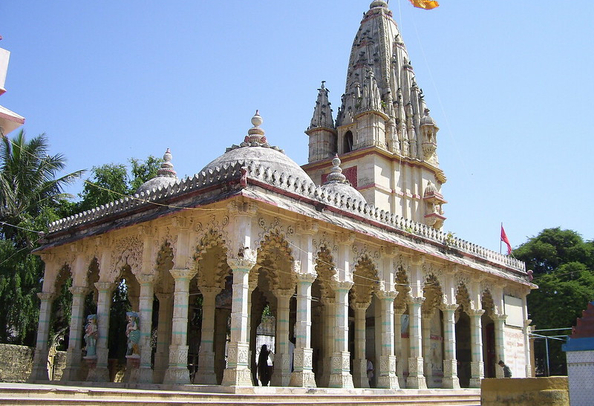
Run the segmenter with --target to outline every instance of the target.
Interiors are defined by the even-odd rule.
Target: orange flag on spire
[[[512,248],[508,238],[503,227],[503,225],[501,225],[501,241],[505,243],[507,246],[508,251],[508,255],[510,255],[512,251]]]
[[[439,4],[437,1],[427,0],[409,0],[413,6],[419,8],[429,10],[435,8],[439,6]]]

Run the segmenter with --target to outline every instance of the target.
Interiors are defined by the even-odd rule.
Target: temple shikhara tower
[[[257,363],[263,342],[275,353],[271,386],[406,389],[480,387],[481,378],[502,375],[496,361],[504,360],[518,378],[531,374],[526,299],[532,287],[523,263],[440,231],[445,218],[441,188],[447,179],[438,165],[436,125],[414,75],[402,37],[385,1],[375,0],[364,15],[354,40],[342,102],[334,118],[324,81],[318,91],[313,117],[306,131],[309,138],[309,163],[299,167],[280,147],[281,134],[266,134],[263,116],[257,111],[235,143],[191,177],[179,180],[174,168],[174,152],[161,145],[154,146],[165,153],[158,175],[141,186],[134,195],[52,223],[37,254],[46,262],[32,381],[48,381],[47,366],[52,305],[67,283],[72,294],[70,329],[66,337],[67,359],[62,381],[108,382],[113,375],[110,344],[118,334],[127,342],[124,381],[134,383],[221,385],[228,388],[254,386],[259,382]],[[114,320],[110,313],[115,293],[127,302],[126,320]],[[126,330],[110,329],[110,325],[126,325]],[[373,378],[367,376],[368,365],[373,365]]]
[[[311,123],[306,132],[309,136],[309,162],[305,167],[314,181],[321,182],[332,155],[339,154],[343,163],[343,170],[352,185],[362,193],[368,203],[405,218],[440,229],[445,219],[441,206],[446,202],[439,191],[446,178],[439,166],[437,151],[437,133],[439,129],[430,115],[422,91],[417,84],[407,51],[398,28],[384,0],[372,2],[370,9],[365,15],[355,37],[348,66],[346,89],[335,121],[328,99],[328,91],[322,82]]]

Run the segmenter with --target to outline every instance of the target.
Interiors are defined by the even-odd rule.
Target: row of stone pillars
[[[139,371],[133,378],[140,383],[161,382],[171,384],[190,384],[188,369],[187,323],[189,307],[189,284],[194,272],[189,269],[171,269],[175,282],[175,290],[172,303],[170,295],[159,294],[159,329],[154,371],[151,367],[151,326],[154,291],[152,274],[138,277],[140,284],[139,312],[141,334]],[[334,282],[334,300],[327,300],[325,346],[331,354],[325,362],[326,378],[321,381],[329,387],[354,388],[353,377],[358,387],[368,387],[365,353],[365,312],[369,304],[357,304],[355,311],[355,358],[353,376],[350,371],[350,354],[348,350],[348,295],[353,282]],[[294,354],[294,370],[291,374],[288,346],[289,301],[293,292],[278,291],[277,362],[280,367],[273,378],[273,385],[307,387],[316,387],[313,371],[313,351],[311,347],[311,287],[316,275],[312,273],[297,273],[297,297],[296,344]],[[248,334],[251,288],[249,284],[249,271],[255,264],[254,259],[229,260],[233,276],[230,342],[228,346],[228,359],[222,382],[223,386],[253,386],[249,364],[249,347]],[[379,363],[377,370],[377,388],[399,388],[398,375],[403,376],[403,362],[396,371],[395,348],[400,348],[401,337],[393,331],[400,331],[400,313],[394,313],[394,299],[397,293],[380,291],[378,295],[381,310]],[[409,374],[406,380],[406,388],[427,388],[425,376],[430,367],[424,363],[423,353],[428,354],[429,342],[428,320],[422,323],[421,308],[424,298],[409,298],[410,332],[410,356],[408,360]],[[216,384],[214,340],[215,300],[218,291],[213,287],[201,287],[204,312],[198,370],[194,382],[204,384]],[[97,316],[98,321],[97,360],[88,377],[89,381],[105,382],[109,381],[108,364],[108,349],[109,313],[113,283],[97,282],[98,293]],[[84,300],[87,288],[73,287],[72,315],[69,346],[64,380],[79,380],[78,374],[81,367],[83,314]],[[442,305],[444,328],[444,388],[460,388],[457,375],[454,313],[458,305]],[[41,308],[37,344],[32,379],[38,381],[48,380],[46,365],[48,352],[47,343],[52,294],[40,292]],[[483,372],[481,317],[485,310],[474,310],[471,314],[471,341],[472,357],[470,387],[479,387]],[[503,317],[495,317],[495,329],[498,354],[503,354]],[[166,322],[171,311],[173,315],[171,324]]]

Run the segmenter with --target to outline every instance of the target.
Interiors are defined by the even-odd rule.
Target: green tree
[[[513,251],[515,257],[526,262],[527,269],[534,270],[534,282],[539,288],[532,291],[528,298],[529,316],[537,329],[559,329],[574,326],[589,302],[594,300],[594,266],[593,262],[594,244],[590,241],[586,241],[575,231],[549,227]],[[561,350],[560,342],[556,340],[549,340],[551,374],[566,374],[565,354]],[[546,350],[544,340],[537,340],[536,354],[540,370],[545,370]],[[568,330],[560,330],[558,334],[569,334]],[[551,332],[551,336],[557,333]]]
[[[163,160],[150,155],[146,160],[139,160],[132,157],[129,161],[131,168],[130,174],[125,164],[105,164],[91,169],[92,177],[86,181],[82,192],[79,196],[81,200],[78,207],[78,211],[88,210],[119,199],[125,196],[133,194],[142,184],[156,175],[162,161]]]
[[[42,134],[27,141],[25,134],[22,130],[12,139],[3,136],[0,142],[0,306],[3,310],[0,314],[0,341],[34,345],[39,305],[37,294],[41,288],[43,265],[39,258],[30,254],[32,249],[36,248],[42,231],[46,231],[48,223],[58,218],[69,195],[63,192],[64,187],[78,178],[83,171],[78,171],[60,177],[56,176],[65,169],[65,160],[62,154],[48,155],[49,146],[46,136]]]

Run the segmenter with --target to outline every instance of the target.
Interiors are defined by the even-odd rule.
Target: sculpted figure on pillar
[[[85,328],[85,333],[84,337],[86,346],[86,354],[85,358],[97,358],[96,351],[97,338],[98,334],[97,319],[97,314],[92,314],[87,317],[87,322]]]
[[[136,358],[140,357],[139,345],[140,337],[140,331],[139,327],[138,314],[135,312],[127,312],[126,314],[128,323],[126,329],[126,335],[128,340],[126,358]]]

